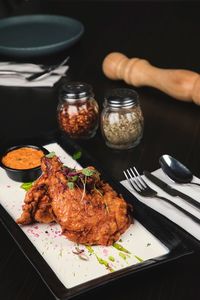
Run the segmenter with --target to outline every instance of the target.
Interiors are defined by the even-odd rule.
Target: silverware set
[[[168,194],[174,197],[179,197],[185,200],[185,201],[199,209],[200,209],[200,203],[191,197],[180,191],[174,188],[173,188],[169,185],[154,175],[147,171],[144,171],[143,174],[152,182]]]
[[[3,68],[5,65],[5,69],[1,69],[0,72],[0,76],[13,76],[20,77],[28,81],[37,81],[42,80],[53,74],[59,74],[57,73],[56,73],[60,67],[65,65],[69,59],[69,56],[59,63],[55,65],[47,66],[40,65],[39,67],[43,68],[42,69],[42,71],[36,71],[32,72],[27,70],[26,71],[16,70],[6,69],[6,66],[10,66],[13,64],[17,64],[10,62],[0,63]]]
[[[69,59],[69,57],[66,58],[60,63],[53,66],[47,67],[44,71],[33,74],[26,78],[26,80],[30,81],[37,80],[41,80],[49,76],[59,68],[64,65],[66,64],[66,63]]]
[[[200,224],[200,219],[168,198],[161,196],[158,192],[148,185],[148,184],[144,178],[145,177],[171,196],[174,197],[179,197],[184,200],[186,201],[195,208],[199,209],[200,211],[200,203],[196,200],[194,199],[190,196],[173,188],[169,185],[154,175],[147,171],[143,172],[144,176],[142,176],[139,173],[135,167],[133,167],[123,171],[124,175],[128,182],[132,190],[143,197],[148,198],[154,198],[159,199],[166,202],[180,211],[188,217],[198,224]],[[192,183],[191,181],[190,184]]]

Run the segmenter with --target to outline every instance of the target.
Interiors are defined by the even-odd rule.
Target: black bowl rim
[[[2,159],[6,154],[14,150],[25,147],[32,148],[39,150],[41,150],[44,154],[45,155],[49,153],[49,151],[45,148],[42,146],[35,145],[29,144],[22,144],[18,145],[12,146],[8,148],[7,149],[0,157],[0,165],[3,169],[14,172],[19,173],[19,172],[24,173],[31,171],[33,171],[41,168],[41,166],[40,165],[36,167],[27,169],[17,169],[8,167],[3,164]]]

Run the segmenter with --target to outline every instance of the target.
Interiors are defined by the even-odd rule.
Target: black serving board
[[[63,285],[49,266],[18,225],[14,221],[4,208],[0,204],[0,219],[26,257],[31,263],[47,286],[52,292],[56,299],[69,299],[79,294],[84,293],[89,290],[93,289],[131,275],[136,274],[145,270],[157,267],[163,264],[187,255],[192,254],[194,250],[199,248],[199,242],[179,227],[150,208],[140,202],[124,187],[118,182],[111,178],[106,170],[101,167],[98,162],[82,149],[73,141],[58,133],[56,133],[51,136],[40,137],[29,139],[17,140],[1,147],[1,153],[9,146],[12,146],[18,144],[22,144],[30,143],[36,145],[44,145],[53,142],[58,143],[67,153],[72,155],[76,151],[81,149],[82,155],[79,161],[82,166],[94,165],[101,174],[102,178],[106,181],[120,194],[122,194],[126,201],[133,205],[134,209],[134,218],[136,219],[163,244],[169,249],[169,253],[140,263],[109,274],[68,289]]]

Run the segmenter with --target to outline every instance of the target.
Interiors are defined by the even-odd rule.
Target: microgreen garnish
[[[74,189],[74,182],[67,182],[67,184],[69,188],[70,189]]]
[[[87,179],[86,175],[84,180],[81,178],[80,178],[83,185],[83,191],[81,201],[82,201],[85,195],[86,189],[86,177]]]
[[[108,205],[105,199],[104,198],[104,202],[105,208],[107,212],[108,214],[109,212],[109,210]]]
[[[101,190],[100,192],[95,185],[95,183],[97,180],[98,172],[94,169],[90,167],[85,168],[81,170],[72,169],[65,166],[64,165],[63,172],[66,177],[68,187],[71,189],[75,188],[75,185],[77,188],[81,188],[83,190],[82,193],[81,201],[82,201],[87,191],[96,190],[102,196]]]
[[[73,182],[77,181],[78,177],[77,175],[70,177],[70,180]]]
[[[88,168],[85,168],[81,170],[81,173],[88,177],[92,176],[95,172],[96,174],[96,171],[92,169]]]
[[[92,169],[88,168],[85,168],[83,169],[79,172],[82,172],[80,173],[84,175],[84,179],[79,176],[80,179],[83,185],[83,191],[81,201],[82,201],[85,195],[86,191],[87,176],[88,177],[89,177],[96,173],[96,171]]]
[[[52,158],[56,155],[54,151],[51,152],[46,155],[47,158]]]
[[[78,151],[74,153],[72,157],[75,161],[76,160],[80,159],[81,155],[82,155],[81,151]]]
[[[33,186],[33,182],[29,182],[25,183],[22,183],[20,187],[26,191],[31,190],[29,189]]]
[[[100,194],[102,197],[103,195],[103,194],[98,188],[97,190],[95,183],[94,186],[94,190]]]

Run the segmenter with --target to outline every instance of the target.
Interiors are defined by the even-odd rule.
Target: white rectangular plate
[[[77,245],[61,235],[61,229],[59,225],[54,223],[50,224],[40,224],[36,223],[28,226],[20,226],[23,231],[62,283],[68,289],[105,275],[151,259],[167,254],[170,250],[164,245],[141,224],[136,220],[121,237],[118,243],[130,252],[130,255],[111,246],[107,247],[103,246],[92,246],[93,254],[91,250],[82,245],[78,245],[79,249],[84,249],[84,253],[88,260],[86,261],[79,258],[79,256],[73,253]],[[25,192],[20,186],[22,183],[18,183],[8,178],[4,170],[0,168],[0,203],[15,221],[20,215],[22,211],[22,205],[24,200]],[[53,143],[45,146],[45,148],[56,153],[64,164],[70,167],[80,168],[80,165],[75,161],[56,143]]]

